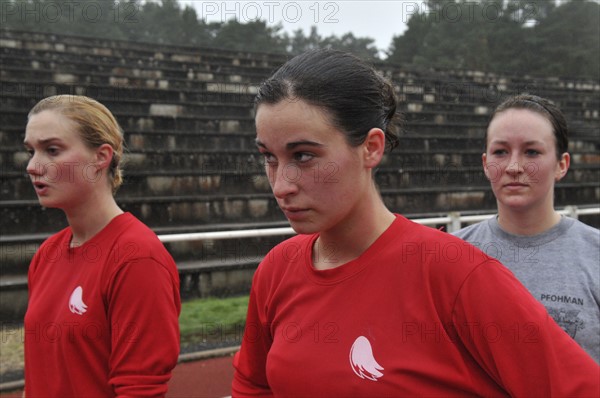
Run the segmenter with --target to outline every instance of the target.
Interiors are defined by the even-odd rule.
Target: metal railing
[[[273,228],[208,232],[158,235],[159,239],[164,243],[197,240],[211,240],[234,239],[253,237],[275,236],[288,235],[294,235],[295,231],[290,227],[283,227],[281,228]],[[444,216],[427,218],[413,219],[411,220],[422,225],[433,226],[445,224],[448,232],[453,232],[458,230],[462,227],[463,223],[470,223],[479,222],[495,216],[496,213],[483,214],[479,215],[463,215],[459,212],[451,212]],[[600,214],[600,206],[594,207],[579,208],[576,206],[566,206],[565,208],[558,210],[558,213],[577,219],[579,215],[587,215]]]

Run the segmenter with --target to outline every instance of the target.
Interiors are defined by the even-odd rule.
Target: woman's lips
[[[39,182],[34,182],[33,185],[35,190],[38,195],[43,195],[48,192],[49,187],[47,184],[37,181]]]
[[[304,218],[309,211],[309,209],[298,208],[294,207],[283,207],[281,208],[287,218],[292,221],[296,221],[301,219]]]
[[[505,184],[504,187],[510,190],[517,190],[528,186],[527,184],[523,183],[516,182],[512,182],[512,183]]]

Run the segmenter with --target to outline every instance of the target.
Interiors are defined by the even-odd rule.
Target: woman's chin
[[[298,234],[313,234],[319,232],[319,229],[314,224],[306,222],[298,222],[292,221],[288,219],[293,230]]]
[[[58,208],[57,204],[51,200],[47,199],[49,198],[44,198],[38,197],[38,201],[40,205],[41,206],[45,208]]]

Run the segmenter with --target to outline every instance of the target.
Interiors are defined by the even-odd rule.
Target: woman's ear
[[[366,138],[363,143],[364,153],[364,158],[365,166],[369,168],[374,168],[378,166],[383,156],[385,149],[385,133],[381,129],[377,128],[372,128],[368,133]]]
[[[482,163],[483,169],[485,175],[488,180],[490,179],[489,173],[487,165],[487,157],[486,153],[483,153],[481,159],[482,159]]]
[[[111,145],[106,143],[96,148],[96,165],[98,170],[102,170],[107,169],[110,167],[114,154],[114,150]]]
[[[562,154],[560,159],[557,165],[555,176],[555,181],[560,181],[566,174],[569,168],[570,164],[570,153],[566,152]]]

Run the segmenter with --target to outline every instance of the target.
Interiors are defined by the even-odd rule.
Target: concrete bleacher
[[[41,34],[0,29],[0,118],[0,162],[2,169],[0,212],[0,233],[2,302],[20,303],[28,262],[45,236],[67,225],[61,211],[41,208],[24,170],[28,159],[22,144],[28,110],[40,99],[53,94],[79,94],[94,97],[109,107],[124,129],[128,149],[125,158],[125,182],[117,195],[118,203],[159,233],[167,233],[286,226],[285,220],[273,199],[254,142],[253,99],[257,86],[288,58],[280,54],[254,53]],[[572,131],[571,148],[573,163],[566,179],[556,187],[556,206],[599,203],[600,140],[599,133],[600,84],[580,79],[515,76],[460,70],[409,70],[384,64],[375,66],[395,83],[405,121],[399,148],[386,156],[376,175],[384,202],[393,210],[407,215],[495,209],[495,202],[480,166],[484,132],[491,111],[504,96],[524,92],[547,96],[565,111]],[[185,295],[229,294],[247,290],[249,278],[262,255],[284,237],[228,241],[167,243],[177,262],[182,276],[182,290]],[[0,304],[0,317],[14,316]]]

